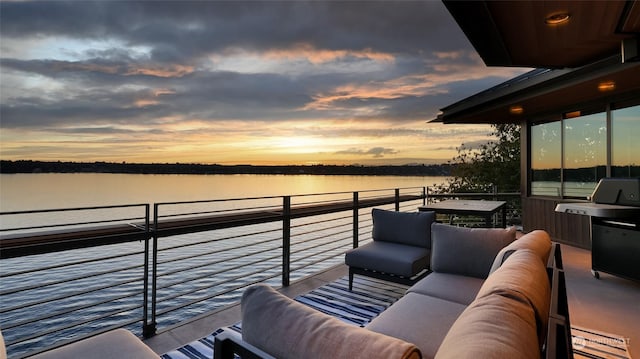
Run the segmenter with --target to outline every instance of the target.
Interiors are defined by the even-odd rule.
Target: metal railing
[[[162,203],[154,203],[152,215],[148,204],[0,213],[0,246],[0,325],[11,357],[23,357],[119,327],[127,328],[138,335],[148,337],[171,328],[188,319],[200,316],[237,301],[246,287],[259,282],[283,286],[343,262],[345,251],[371,240],[371,220],[369,208],[376,207],[399,211],[413,211],[428,200],[441,199],[440,195],[429,195],[426,186],[372,191],[326,193],[305,195]]]

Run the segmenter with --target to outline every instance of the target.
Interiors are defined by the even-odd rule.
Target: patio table
[[[437,213],[450,215],[450,224],[452,221],[453,215],[475,215],[484,217],[485,221],[485,227],[493,227],[492,223],[493,215],[499,211],[501,211],[502,225],[506,225],[506,201],[472,200],[447,200],[441,202],[433,203],[418,207],[419,211],[433,211]]]

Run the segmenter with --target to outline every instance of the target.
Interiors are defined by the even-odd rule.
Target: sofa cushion
[[[435,216],[434,212],[403,212],[389,211],[376,208],[372,209],[373,231],[372,236],[374,241],[381,241],[397,243],[426,248],[431,248],[431,224],[434,222]]]
[[[508,229],[484,228],[468,228],[451,226],[437,223],[432,223],[432,238],[431,269],[435,272],[457,274],[479,278],[486,278],[497,253],[503,248],[514,241],[516,229],[512,227]]]
[[[443,341],[435,357],[437,359],[484,358],[507,358],[540,359],[541,355],[538,345],[534,315],[531,306],[517,299],[495,294],[476,299],[459,317],[450,329]]]
[[[542,230],[535,230],[521,237],[502,249],[496,256],[489,273],[491,273],[501,266],[504,261],[514,252],[519,249],[530,249],[540,257],[543,263],[546,263],[552,246],[551,239],[548,234],[548,233]]]
[[[410,287],[407,292],[413,292],[451,301],[465,305],[469,305],[475,298],[484,281],[483,279],[472,277],[446,273],[440,273],[434,272]]]
[[[362,358],[420,358],[420,353],[416,346],[398,339],[351,325],[299,303],[279,293],[267,285],[261,284],[250,287],[244,292],[241,303],[242,319],[242,336],[245,341],[278,358]]]
[[[502,266],[489,276],[478,293],[477,298],[485,297],[496,293],[513,296],[524,297],[524,301],[529,304],[533,308],[537,325],[537,333],[542,342],[546,334],[550,303],[551,290],[548,275],[545,267],[538,254],[528,249],[522,249],[516,251],[506,259]]]
[[[43,359],[92,358],[115,359],[127,358],[136,359],[157,359],[158,355],[133,334],[125,329],[117,329],[107,332],[36,355],[30,358]]]
[[[449,329],[467,306],[449,301],[416,293],[408,293],[372,321],[366,328],[370,330],[404,340],[416,344],[422,353],[423,358],[433,358]]]
[[[407,277],[412,277],[429,266],[430,256],[430,250],[426,248],[420,247],[409,246],[402,244],[378,241],[374,241],[362,246],[348,251],[345,256],[345,262],[348,266],[369,269],[387,273],[399,275]]]

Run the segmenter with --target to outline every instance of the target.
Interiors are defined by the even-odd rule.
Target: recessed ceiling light
[[[514,105],[509,108],[509,111],[511,114],[518,115],[522,114],[524,111],[522,106],[518,105]]]
[[[579,117],[581,116],[581,111],[577,110],[579,111],[575,111],[569,112],[564,113],[564,118],[567,119]]]
[[[557,12],[559,13],[554,13],[550,15],[545,18],[545,23],[549,25],[557,25],[562,24],[568,22],[570,17],[569,13],[565,12]]]
[[[613,81],[605,81],[598,84],[598,90],[602,92],[610,91],[615,89],[615,82]]]

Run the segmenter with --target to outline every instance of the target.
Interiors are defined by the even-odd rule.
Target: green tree
[[[464,144],[457,148],[458,155],[448,162],[452,165],[452,177],[448,182],[448,191],[457,193],[468,192],[484,192],[491,191],[495,185],[499,191],[518,191],[520,183],[520,126],[513,124],[497,124],[492,126],[493,130],[490,134],[496,138],[477,149],[471,149],[464,146]]]

